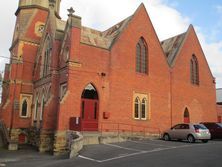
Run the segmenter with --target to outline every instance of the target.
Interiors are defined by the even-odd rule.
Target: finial
[[[71,6],[70,9],[67,9],[68,13],[69,12],[68,16],[74,16],[72,15],[76,12],[75,11]]]

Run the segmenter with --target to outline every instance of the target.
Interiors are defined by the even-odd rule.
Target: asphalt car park
[[[21,154],[13,161],[3,162],[0,155],[0,164],[3,163],[7,166],[25,167],[32,166],[32,167],[39,166],[67,167],[76,166],[81,167],[90,166],[109,167],[115,166],[124,167],[128,167],[132,166],[136,167],[153,166],[151,167],[171,166],[190,167],[188,166],[203,167],[208,166],[221,167],[222,141],[210,141],[207,143],[198,142],[194,143],[189,143],[185,141],[180,142],[176,141],[150,140],[133,140],[120,143],[108,144],[95,145],[91,145],[85,146],[83,150],[80,153],[78,157],[71,159],[67,159],[63,157],[55,157],[41,154],[34,152],[32,153],[30,152],[26,155],[32,158],[26,158]]]

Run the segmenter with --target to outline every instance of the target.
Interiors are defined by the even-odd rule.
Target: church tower
[[[30,127],[32,114],[31,112],[33,105],[32,105],[34,85],[33,78],[33,71],[35,64],[36,56],[38,52],[40,46],[41,40],[45,30],[50,11],[50,5],[54,5],[55,16],[59,18],[60,4],[61,0],[19,0],[18,8],[15,14],[16,18],[15,28],[12,43],[10,49],[10,62],[6,65],[5,84],[3,87],[3,91],[5,96],[1,106],[3,112],[0,113],[1,119],[4,119],[6,125],[10,130],[10,137],[15,140],[19,140],[19,135],[24,132],[21,130]]]

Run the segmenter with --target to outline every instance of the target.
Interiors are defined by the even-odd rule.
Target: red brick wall
[[[218,121],[222,122],[222,105],[217,105],[216,108],[217,106],[217,110],[218,118],[220,117],[220,120],[218,119]]]
[[[202,50],[195,33],[193,27],[190,27],[188,31],[187,37],[183,46],[180,51],[180,52],[175,61],[175,64],[172,70],[172,74],[173,106],[173,124],[175,124],[183,121],[183,114],[187,106],[190,114],[190,118],[191,122],[210,121],[216,121],[216,109],[215,104],[216,98],[215,85],[213,82],[213,77],[210,71]],[[199,78],[200,82],[199,86],[191,84],[190,77],[190,60],[193,54],[197,57],[199,66]]]
[[[92,83],[98,91],[99,99],[99,129],[108,122],[115,123],[123,123],[127,126],[132,125],[149,127],[149,130],[158,129],[162,131],[167,128],[176,123],[183,122],[183,114],[186,107],[189,109],[191,122],[208,121],[216,121],[217,117],[215,102],[216,101],[215,86],[213,83],[213,78],[192,26],[189,30],[186,40],[177,57],[173,69],[169,67],[157,36],[144,6],[142,4],[134,15],[132,19],[117,39],[110,50],[103,49],[80,43],[81,30],[75,27],[72,28],[65,43],[66,46],[70,46],[70,59],[71,63],[61,62],[60,52],[61,48],[61,41],[53,41],[53,46],[52,55],[53,59],[52,64],[53,67],[59,67],[59,59],[60,61],[60,67],[64,67],[64,72],[52,70],[49,81],[41,84],[35,87],[35,91],[40,90],[44,90],[43,87],[51,84],[51,100],[46,104],[43,119],[43,129],[49,129],[65,130],[69,129],[69,121],[70,117],[80,117],[81,101],[81,96],[84,89],[87,84]],[[133,100],[134,93],[148,94],[149,100],[149,110],[151,118],[144,121],[138,121],[133,118]],[[148,74],[140,74],[136,72],[136,45],[141,36],[144,38],[148,47]],[[26,82],[31,82],[33,78],[33,65],[26,63],[20,65],[16,71],[16,65],[11,65],[11,79],[13,79],[17,71],[16,77]],[[31,22],[24,36],[40,43],[40,38],[33,33],[35,21],[45,21],[47,16],[47,11],[34,10],[38,12]],[[190,61],[192,54],[196,55],[199,64],[200,86],[195,86],[190,83]],[[38,46],[25,44],[23,50],[24,54],[23,56],[24,60],[34,62],[37,54]],[[14,88],[12,83],[9,89],[11,102],[2,114],[8,126],[10,125],[10,121]],[[31,125],[31,119],[20,119],[17,110],[14,119],[14,127],[27,127]],[[15,93],[17,99],[21,93],[32,93],[33,88],[27,85],[23,87],[19,83]],[[68,91],[64,98],[59,102],[60,83],[68,81]],[[41,61],[38,69],[36,68],[34,80],[40,79],[39,75],[40,71]],[[110,116],[107,120],[103,119],[103,112],[109,112]],[[17,45],[13,49],[17,55]],[[50,26],[46,30],[51,33]],[[105,76],[100,75],[105,72]],[[43,94],[45,92],[39,91]]]
[[[170,112],[169,103],[169,68],[165,58],[161,47],[153,27],[144,6],[141,6],[139,10],[135,14],[133,18],[130,22],[128,26],[123,32],[120,37],[115,44],[111,51],[110,91],[109,101],[110,121],[119,122],[130,124],[135,124],[139,126],[157,127],[161,129],[168,127],[170,123],[169,116]],[[150,95],[150,104],[151,120],[141,121],[134,120],[133,115],[133,100],[134,102],[133,95],[134,92],[139,93],[146,94]],[[144,74],[136,73],[136,45],[140,37],[144,38],[148,46],[148,75]]]
[[[69,129],[69,121],[70,117],[80,117],[81,100],[81,96],[83,91],[87,84],[92,83],[95,87],[99,93],[100,105],[99,109],[101,113],[107,108],[107,98],[109,94],[109,81],[108,83],[109,73],[108,68],[110,56],[108,51],[106,50],[93,47],[87,45],[81,44],[80,47],[81,52],[73,57],[79,61],[77,62],[81,63],[81,68],[75,67],[69,67],[68,74],[68,95],[62,103],[60,103],[58,114],[58,130],[62,130]],[[108,74],[103,78],[98,74],[102,72]],[[98,117],[102,118],[102,113]]]

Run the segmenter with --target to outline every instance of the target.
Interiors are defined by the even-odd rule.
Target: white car
[[[172,140],[187,140],[188,142],[193,143],[197,140],[201,140],[202,142],[206,143],[211,139],[211,135],[209,131],[204,125],[200,124],[194,124],[190,123],[188,124],[184,123],[182,124],[178,124],[174,126],[170,129],[167,131],[163,133],[163,139],[167,141]]]

